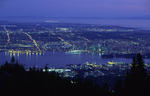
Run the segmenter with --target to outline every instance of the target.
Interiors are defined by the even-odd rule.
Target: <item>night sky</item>
[[[131,17],[150,16],[150,0],[0,0],[0,17],[11,16],[42,16],[61,17]]]

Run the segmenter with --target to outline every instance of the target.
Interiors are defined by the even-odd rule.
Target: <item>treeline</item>
[[[102,58],[129,58],[136,57],[137,54],[110,54],[106,55],[102,55]],[[150,53],[149,53],[142,55],[143,57],[144,58],[150,58]]]
[[[115,85],[114,88],[110,88],[107,83],[105,83],[101,86],[100,86],[88,79],[86,79],[86,80],[79,76],[77,76],[74,78],[70,78],[60,77],[59,73],[51,72],[43,72],[42,69],[33,68],[29,68],[29,71],[26,71],[24,67],[16,62],[14,57],[12,57],[11,62],[11,63],[6,62],[5,64],[0,67],[0,94],[5,94],[2,96],[9,96],[7,95],[18,96],[61,96],[59,95],[70,96],[74,95],[77,96],[149,96],[150,94],[149,89],[150,91],[150,77],[146,70],[145,69],[144,62],[140,53],[133,59],[132,65],[130,70],[127,74],[124,81],[120,78],[118,78],[118,80]],[[47,69],[47,67],[44,68]]]

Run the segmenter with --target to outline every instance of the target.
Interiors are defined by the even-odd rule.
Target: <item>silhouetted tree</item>
[[[101,93],[103,96],[110,96],[109,87],[110,86],[106,83],[104,83],[101,90],[102,90]]]
[[[123,91],[123,83],[121,79],[119,79],[116,83],[114,87],[115,95],[117,96],[121,96],[121,95]]]
[[[15,58],[16,57],[12,56],[11,61],[12,64],[16,63],[15,62]]]
[[[60,74],[59,74],[55,72],[48,72],[48,66],[45,67],[46,72],[43,72],[40,68],[40,70],[35,67],[31,68],[27,71],[23,68],[25,67],[21,65],[16,62],[15,64],[15,59],[13,56],[12,59],[11,63],[6,62],[6,64],[0,66],[0,91],[5,93],[4,95],[6,96],[10,95],[19,96],[57,96],[63,95],[68,96],[76,95],[77,96],[111,96],[109,92],[109,86],[106,84],[105,83],[102,89],[91,80],[80,78],[79,77],[75,78],[68,78],[60,77]],[[2,89],[5,90],[6,91],[2,91],[1,91]],[[71,91],[71,95],[70,93]]]
[[[141,78],[145,78],[147,74],[145,69],[145,65],[141,54],[139,53],[136,58],[134,56],[131,68],[131,75],[137,76],[137,77]]]
[[[133,62],[132,63],[130,72],[127,74],[126,80],[125,85],[126,83],[125,87],[126,87],[125,93],[127,93],[127,95],[138,95],[136,94],[140,95],[138,94],[143,95],[141,94],[146,93],[147,79],[147,74],[144,63],[143,59],[141,54],[139,54],[141,53],[137,54],[137,56],[133,58]]]
[[[8,65],[8,61],[7,62],[6,60],[5,65]]]
[[[46,73],[47,71],[48,73],[48,64],[46,64],[44,68]]]

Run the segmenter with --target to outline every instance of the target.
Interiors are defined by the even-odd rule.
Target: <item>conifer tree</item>
[[[16,57],[12,56],[11,61],[12,64],[16,63],[15,62],[15,58]]]
[[[144,62],[141,54],[140,53],[136,55],[138,56],[136,58],[134,57],[132,62],[131,71],[131,75],[133,75],[140,78],[145,78],[146,76],[146,71]]]
[[[138,95],[136,94],[143,96],[141,95],[147,92],[146,89],[145,91],[147,84],[147,75],[145,67],[144,61],[141,54],[139,54],[141,53],[137,54],[137,56],[133,58],[133,59],[130,72],[127,74],[126,79],[125,86],[126,92],[127,94],[125,95]]]

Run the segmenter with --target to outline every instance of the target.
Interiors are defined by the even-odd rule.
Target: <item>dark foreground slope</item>
[[[133,60],[133,62],[130,70],[127,74],[124,81],[119,78],[115,85],[113,89],[110,89],[108,85],[106,83],[101,86],[101,87],[97,85],[93,82],[89,80],[83,80],[80,76],[80,79],[77,75],[75,78],[68,78],[60,77],[59,73],[51,72],[43,72],[41,69],[31,68],[27,72],[24,68],[24,67],[16,63],[15,63],[13,57],[11,63],[6,62],[3,66],[0,67],[0,95],[3,96],[54,96],[58,96],[62,95],[67,96],[114,96],[149,96],[150,94],[150,77],[146,70],[145,69],[144,62],[141,55],[139,53]]]
[[[5,65],[1,66],[0,71],[0,87],[1,95],[3,92],[4,96],[9,95],[13,95],[13,96],[17,95],[22,96],[34,96],[38,95],[42,96],[46,95],[47,96],[58,96],[62,95],[67,96],[77,95],[75,96],[84,95],[89,95],[94,96],[98,94],[101,94],[101,96],[106,96],[110,93],[107,88],[100,88],[100,87],[95,85],[90,81],[88,81],[82,82],[81,79],[73,78],[75,79],[63,78],[59,76],[60,75],[54,72],[49,73],[47,72],[43,72],[40,70],[34,68],[30,68],[30,70],[29,71],[25,71],[24,67],[18,64],[10,64],[6,63]]]

